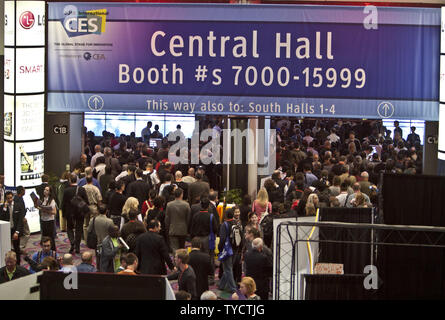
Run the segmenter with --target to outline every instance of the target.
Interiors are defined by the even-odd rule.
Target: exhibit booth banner
[[[359,7],[290,5],[150,4],[132,3],[48,3],[48,111],[71,112],[129,112],[298,116],[324,117],[383,118],[438,120],[439,96],[440,9],[420,8]]]

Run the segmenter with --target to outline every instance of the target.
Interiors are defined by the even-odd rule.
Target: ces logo
[[[79,11],[75,5],[69,5],[64,7],[64,16],[61,22],[66,32],[69,37],[74,37],[81,36],[87,34],[100,34],[105,32],[106,16],[108,13],[106,9],[91,10],[85,11]]]
[[[74,17],[65,20],[65,24],[64,25],[66,30],[73,33],[77,32],[82,33],[95,33],[99,31],[100,23],[99,18],[80,18]]]

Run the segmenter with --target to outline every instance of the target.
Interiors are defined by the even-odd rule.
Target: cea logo
[[[100,53],[98,54],[92,54],[89,52],[85,52],[83,56],[85,60],[89,61],[89,60],[93,59],[94,60],[105,60],[105,55]]]

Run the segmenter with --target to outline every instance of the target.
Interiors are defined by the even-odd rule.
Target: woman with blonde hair
[[[261,188],[258,193],[257,198],[253,203],[252,206],[252,212],[256,214],[258,217],[259,221],[261,221],[262,214],[266,212],[269,213],[272,211],[272,206],[270,202],[269,201],[268,193],[266,189],[265,188]]]
[[[249,277],[245,277],[241,280],[240,285],[240,293],[244,295],[245,296],[247,300],[259,300],[262,298],[261,297],[255,294],[256,288],[256,284],[253,278]],[[232,296],[233,301],[234,300],[239,300],[239,295],[235,292]]]
[[[353,199],[353,203],[354,207],[361,208],[368,208],[365,197],[364,197],[363,193],[359,192],[356,195],[354,201]]]
[[[317,194],[313,193],[311,193],[308,198],[307,201],[305,209],[306,215],[307,216],[311,215],[315,215],[317,209],[319,204],[319,200]]]
[[[137,198],[133,197],[128,197],[122,209],[122,213],[121,220],[120,229],[122,229],[122,226],[130,220],[129,217],[129,213],[131,210],[135,210],[139,212],[139,202]],[[138,213],[137,219],[142,222],[143,222],[142,215]]]

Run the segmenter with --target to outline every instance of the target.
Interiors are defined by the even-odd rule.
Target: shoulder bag
[[[92,229],[88,232],[86,242],[88,248],[93,249],[97,249],[97,241],[98,243],[97,235],[95,229],[95,219],[97,218],[94,218],[93,221]]]

